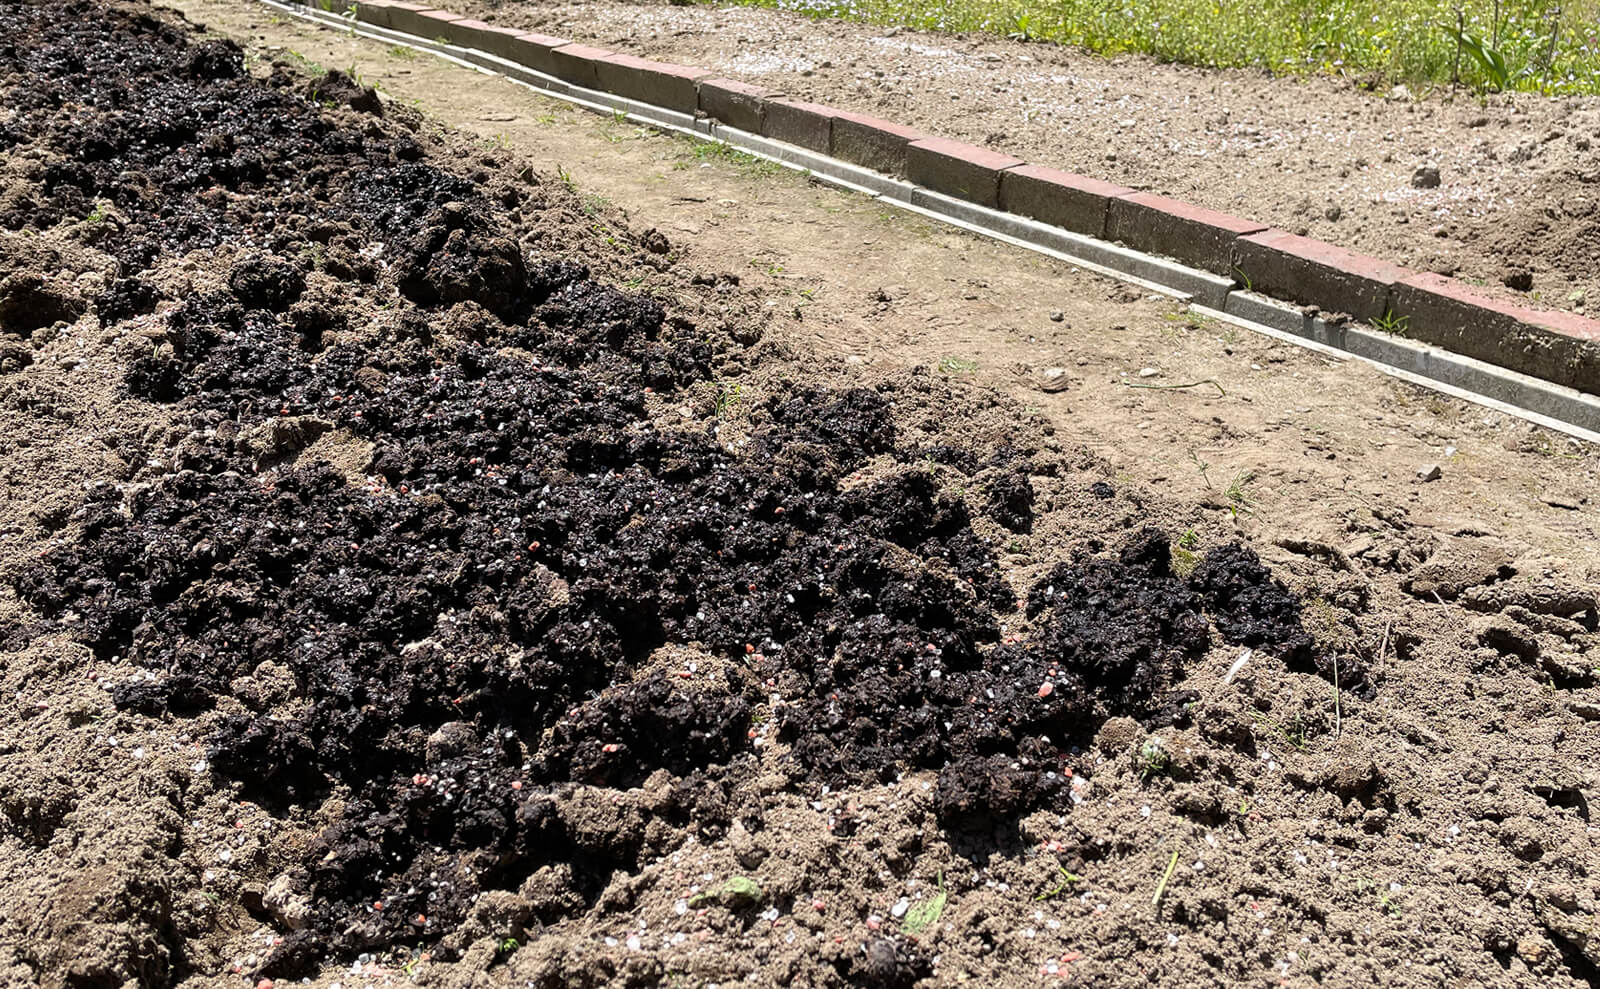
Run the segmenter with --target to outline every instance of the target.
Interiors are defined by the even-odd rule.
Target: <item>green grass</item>
[[[1348,74],[1376,86],[1402,82],[1445,85],[1455,77],[1481,92],[1508,89],[1539,91],[1553,94],[1600,93],[1600,0],[1462,0],[1459,36],[1456,3],[1447,0],[1053,0],[727,0],[732,3],[788,10],[819,18],[841,18],[942,32],[983,32],[1081,46],[1102,54],[1145,53],[1165,61],[1216,67],[1257,67],[1275,72]]]

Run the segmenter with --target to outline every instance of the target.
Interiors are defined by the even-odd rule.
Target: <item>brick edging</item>
[[[671,111],[695,115],[896,177],[941,194],[1181,262],[1229,278],[1242,287],[1327,313],[1342,313],[1416,340],[1583,392],[1600,395],[1600,321],[1568,312],[1536,310],[1443,275],[1422,273],[1240,217],[1043,166],[857,112],[797,100],[699,68],[658,62],[533,32],[520,32],[405,0],[359,0],[355,19],[374,26],[481,51],[558,79]],[[332,0],[311,0],[318,8]]]

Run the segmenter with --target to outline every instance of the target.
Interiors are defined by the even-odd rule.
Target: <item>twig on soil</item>
[[[1178,850],[1174,849],[1161,879],[1152,898],[1152,906],[1159,909],[1159,903],[1176,868],[1179,854]]]
[[[1378,665],[1381,665],[1386,655],[1387,647],[1393,622],[1392,616],[1386,623],[1383,637],[1380,643],[1380,650],[1377,660]]]
[[[1302,556],[1320,556],[1330,558],[1339,568],[1349,572],[1356,572],[1356,567],[1347,554],[1340,548],[1315,540],[1286,537],[1274,540],[1274,545]]]
[[[1226,397],[1226,391],[1215,379],[1209,378],[1193,382],[1177,384],[1149,384],[1124,381],[1124,385],[1131,388],[1165,390],[1187,389],[1209,384],[1217,388],[1220,397]]]
[[[1240,670],[1245,666],[1253,654],[1253,650],[1248,648],[1241,653],[1231,665],[1223,679],[1223,683],[1227,684],[1231,683]]]
[[[1332,656],[1333,678],[1333,695],[1336,720],[1335,739],[1336,741],[1342,736],[1342,712],[1340,695],[1339,674],[1337,655]]]

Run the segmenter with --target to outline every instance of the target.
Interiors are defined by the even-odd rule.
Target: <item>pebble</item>
[[[1069,387],[1070,383],[1066,369],[1061,367],[1049,367],[1041,370],[1037,376],[1038,387],[1043,391],[1051,393],[1063,391]]]
[[[1532,273],[1524,269],[1508,269],[1502,273],[1501,280],[1503,285],[1513,290],[1521,292],[1530,292],[1533,286]]]
[[[1053,322],[1063,322],[1065,318],[1064,313],[1059,310],[1052,310],[1049,314],[1049,319]]]
[[[1419,481],[1424,483],[1439,480],[1442,476],[1442,470],[1440,466],[1436,464],[1430,464],[1420,467],[1417,471],[1417,477]]]
[[[1441,177],[1439,169],[1435,166],[1421,166],[1413,173],[1411,181],[1414,188],[1423,189],[1429,189],[1438,188],[1441,184]]]
[[[1149,378],[1157,376],[1161,373],[1157,368],[1151,367],[1143,367],[1138,373],[1139,378]]]
[[[909,901],[902,896],[891,908],[890,912],[892,917],[896,919],[902,918],[909,909]]]

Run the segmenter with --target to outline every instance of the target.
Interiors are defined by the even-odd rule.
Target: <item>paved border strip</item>
[[[662,130],[712,138],[849,190],[1183,300],[1199,311],[1315,349],[1356,357],[1396,376],[1515,414],[1596,443],[1600,438],[1600,366],[1600,322],[1566,312],[1541,312],[1514,305],[1442,276],[1424,275],[1227,214],[1020,161],[990,150],[936,138],[877,118],[781,97],[692,68],[653,62],[530,32],[504,41],[505,29],[497,29],[490,43],[510,56],[453,44],[447,28],[459,24],[460,40],[484,39],[483,24],[402,0],[369,0],[356,6],[356,21],[297,2],[261,0],[270,7],[345,31],[424,50],[490,74],[499,74],[596,112],[618,112]],[[1320,317],[1325,309],[1404,326],[1411,339]],[[1309,312],[1238,287],[1233,276],[1241,269],[1251,284],[1312,307]],[[442,33],[423,36],[390,25],[424,15]],[[1259,268],[1262,284],[1240,264],[1243,260]],[[696,101],[691,111],[684,84],[695,87]]]

